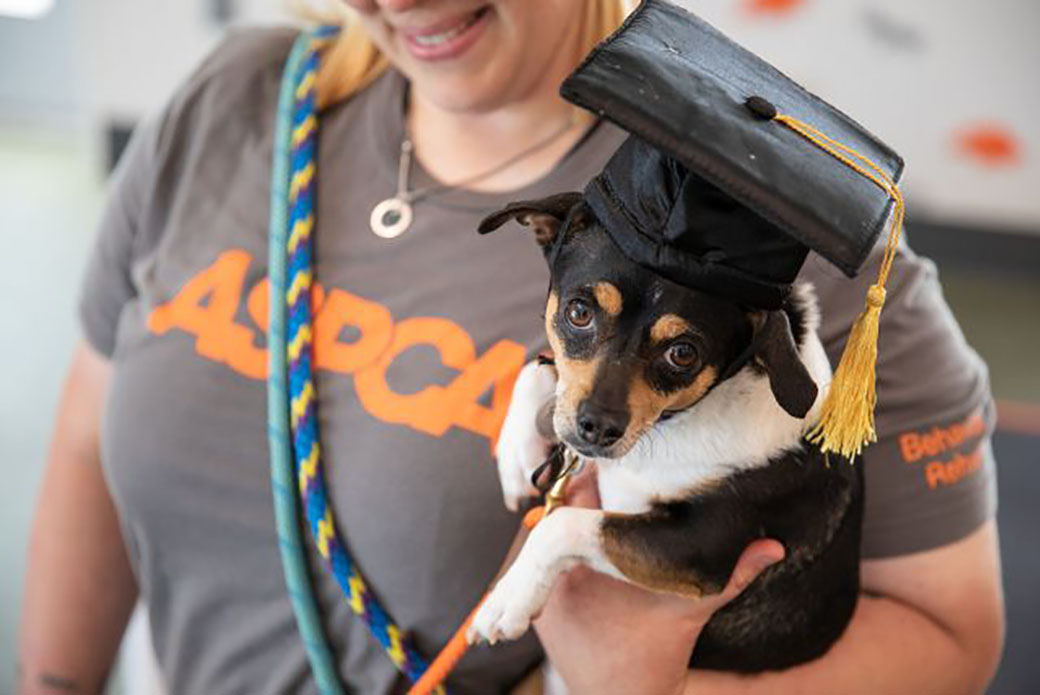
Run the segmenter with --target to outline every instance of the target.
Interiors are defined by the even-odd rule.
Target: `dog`
[[[478,231],[485,234],[514,219],[531,230],[550,263],[550,288],[545,310],[545,328],[556,366],[527,365],[520,374],[496,450],[506,504],[513,508],[530,492],[529,476],[544,457],[545,443],[536,430],[537,413],[546,400],[552,403],[552,427],[559,442],[596,465],[602,509],[560,507],[534,528],[512,566],[497,582],[475,616],[468,633],[469,641],[519,638],[543,607],[556,577],[579,564],[654,591],[697,597],[722,591],[743,549],[756,538],[773,538],[785,545],[785,559],[762,572],[737,598],[715,613],[701,632],[691,658],[691,667],[750,673],[782,669],[820,657],[839,638],[851,618],[858,597],[862,484],[860,467],[843,459],[829,459],[803,437],[816,421],[832,372],[816,331],[820,320],[812,287],[796,283],[781,310],[768,312],[677,285],[626,259],[577,193],[562,193],[541,200],[513,203],[483,220]]]

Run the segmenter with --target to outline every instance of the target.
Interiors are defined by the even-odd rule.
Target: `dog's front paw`
[[[515,512],[524,498],[538,495],[530,480],[532,474],[548,455],[551,443],[538,433],[536,422],[539,409],[553,397],[556,380],[553,367],[532,362],[525,366],[518,376],[510,404],[496,447],[499,475],[506,507]]]
[[[494,644],[501,639],[514,640],[522,636],[543,607],[548,597],[548,587],[544,585],[544,578],[537,576],[537,571],[515,564],[496,585],[480,606],[467,632],[467,639],[471,644],[481,640]]]

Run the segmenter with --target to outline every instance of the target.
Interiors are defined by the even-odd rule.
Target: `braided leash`
[[[280,122],[292,124],[276,148],[288,141],[288,192],[281,200],[288,200],[288,212],[281,227],[275,216],[279,209],[272,207],[272,240],[277,232],[286,242],[277,255],[288,268],[282,284],[285,292],[273,297],[271,316],[276,317],[275,304],[287,307],[287,340],[277,346],[283,364],[288,363],[289,419],[299,495],[316,549],[347,597],[350,606],[401,671],[414,683],[427,669],[427,662],[408,641],[375,599],[337,533],[328,500],[318,434],[317,405],[312,366],[311,293],[313,282],[313,233],[315,222],[316,152],[317,124],[315,85],[321,48],[330,32],[325,30],[299,37],[293,50],[303,52],[299,59],[287,62],[285,77],[291,84],[292,108],[279,111]],[[289,566],[298,564],[303,549],[289,539],[283,545],[287,579],[298,623],[308,647],[308,655],[323,692],[340,693],[342,687],[326,682],[335,676],[334,666],[330,677],[323,639],[321,649],[310,648],[320,631],[316,627],[311,591],[302,592]],[[274,489],[276,505],[286,506],[276,478]],[[446,690],[441,685],[431,692],[443,695]],[[284,519],[279,518],[280,538],[288,538],[281,534]],[[271,257],[273,277],[275,257]],[[277,352],[272,342],[271,353]]]
[[[410,643],[373,596],[339,536],[329,504],[318,434],[317,399],[312,366],[312,341],[313,233],[315,226],[316,159],[318,122],[315,87],[321,50],[337,29],[325,28],[298,36],[283,72],[274,145],[269,238],[270,309],[269,314],[268,440],[271,452],[271,474],[280,549],[293,610],[321,695],[341,695],[343,691],[333,657],[324,634],[308,574],[307,555],[296,524],[297,508],[291,493],[294,461],[299,496],[315,546],[325,564],[345,594],[351,607],[400,671],[413,683],[409,695],[448,695],[442,682],[467,650],[466,632],[480,605],[474,609],[431,666]],[[564,490],[576,463],[571,461],[548,493],[546,506],[530,510],[523,523],[529,530],[563,500]]]
[[[274,512],[284,575],[296,622],[321,695],[343,695],[334,660],[325,637],[310,580],[307,553],[299,526],[294,480],[293,453],[289,437],[285,336],[285,302],[286,243],[288,217],[287,202],[289,182],[289,136],[291,131],[296,77],[309,48],[311,39],[302,35],[293,45],[281,82],[274,145],[270,199],[269,254],[269,315],[268,336],[267,427]]]

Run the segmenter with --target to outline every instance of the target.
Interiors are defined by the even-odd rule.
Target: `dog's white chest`
[[[633,514],[648,511],[654,502],[673,500],[683,498],[732,472],[733,468],[713,460],[698,459],[696,447],[692,447],[687,456],[678,455],[649,458],[631,454],[619,460],[599,462],[597,466],[599,491],[602,509],[611,512]]]
[[[612,461],[607,461],[598,466],[598,483],[602,509],[609,512],[632,514],[648,511],[654,501],[663,498],[674,497],[677,489],[674,485],[660,484],[667,481],[653,480],[654,476],[637,473]]]

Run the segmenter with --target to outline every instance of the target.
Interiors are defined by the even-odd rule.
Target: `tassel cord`
[[[874,413],[876,402],[876,369],[880,314],[885,301],[885,287],[897,253],[905,212],[905,202],[901,192],[889,175],[870,159],[803,122],[785,114],[775,114],[774,119],[875,184],[895,202],[888,237],[875,284],[868,289],[865,309],[853,324],[844,350],[822,410],[819,422],[808,435],[809,440],[820,445],[823,452],[834,451],[851,460],[860,454],[864,445],[876,440]]]

